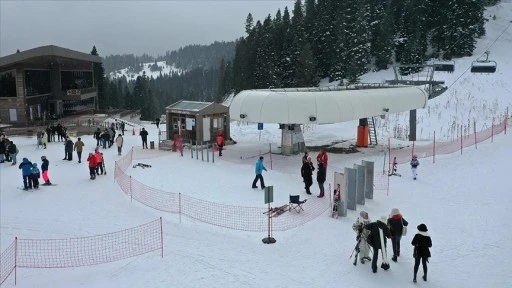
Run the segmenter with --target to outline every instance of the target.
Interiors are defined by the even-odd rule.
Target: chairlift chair
[[[489,51],[487,51],[483,54],[485,55],[485,59],[481,60],[477,60],[472,62],[470,73],[495,73],[497,68],[497,62],[492,60],[489,60]]]
[[[473,61],[471,67],[471,73],[495,73],[497,68],[497,64],[496,61],[492,61],[488,60],[486,61]]]
[[[433,63],[434,67],[434,70],[440,72],[444,72],[453,73],[455,69],[455,61],[437,61]]]

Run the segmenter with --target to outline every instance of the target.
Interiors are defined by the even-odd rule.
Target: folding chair
[[[300,195],[290,195],[289,198],[289,210],[290,212],[293,208],[297,213],[300,213],[301,209],[303,212],[304,210],[302,207],[303,204],[306,203],[307,199],[301,201],[300,199]]]

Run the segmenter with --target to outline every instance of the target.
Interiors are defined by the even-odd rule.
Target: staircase
[[[377,138],[375,126],[375,121],[373,117],[369,118],[367,118],[368,125],[369,141],[369,145],[377,145]]]

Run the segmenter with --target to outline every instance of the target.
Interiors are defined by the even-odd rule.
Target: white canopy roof
[[[325,91],[319,88],[313,89],[280,89],[258,90],[244,90],[235,96],[230,106],[230,119],[259,123],[300,124],[314,123],[319,124],[325,124],[342,122],[386,114],[407,111],[425,107],[428,99],[427,93],[422,87],[410,86],[401,87],[373,89]]]

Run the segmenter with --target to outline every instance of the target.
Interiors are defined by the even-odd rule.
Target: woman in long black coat
[[[302,165],[301,169],[301,173],[303,178],[306,191],[307,194],[311,195],[310,188],[312,186],[313,182],[313,177],[312,179],[313,172],[315,169],[312,163],[311,162],[311,157],[308,156],[306,162]]]
[[[428,248],[432,247],[432,242],[430,237],[427,232],[428,230],[426,224],[421,224],[417,226],[418,232],[414,237],[411,243],[414,247],[414,255],[415,260],[414,271],[414,275],[413,282],[416,282],[416,277],[419,267],[421,259],[424,274],[422,278],[425,281],[427,281],[427,266],[428,258],[431,257],[430,249]]]

